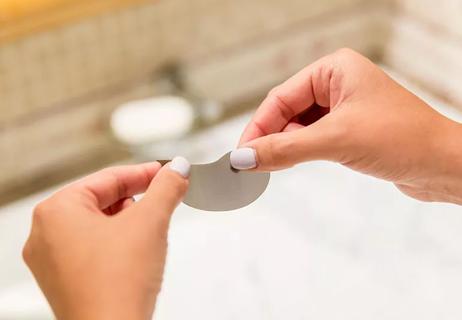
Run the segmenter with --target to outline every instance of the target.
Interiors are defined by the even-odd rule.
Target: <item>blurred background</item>
[[[379,63],[395,78],[447,116],[462,121],[462,1],[393,0],[191,0],[29,0],[0,0],[0,319],[51,319],[51,312],[21,260],[20,250],[28,234],[32,207],[64,183],[105,166],[185,155],[193,162],[213,161],[234,147],[247,120],[268,90],[317,58],[347,45]],[[450,205],[424,204],[404,197],[388,183],[365,177],[329,163],[317,162],[274,174],[269,189],[256,203],[235,213],[210,215],[180,205],[172,224],[166,279],[156,312],[158,319],[356,319],[460,319],[462,315],[458,298],[462,285],[462,209]]]

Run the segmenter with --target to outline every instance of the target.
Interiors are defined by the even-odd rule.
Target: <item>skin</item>
[[[270,92],[243,133],[240,144],[256,149],[257,170],[268,171],[283,169],[305,161],[328,160],[337,162],[358,171],[391,181],[403,192],[415,198],[427,201],[443,201],[462,204],[462,126],[438,113],[425,103],[395,82],[369,60],[348,49],[343,49],[312,64]],[[23,251],[24,258],[49,302],[58,319],[151,319],[157,295],[160,290],[166,255],[168,226],[173,211],[186,193],[188,182],[183,176],[158,163],[149,163],[140,165],[109,168],[89,176],[66,187],[38,205],[34,211],[31,233]],[[146,191],[142,200],[135,203],[132,196]]]
[[[188,181],[179,174],[164,166],[161,170],[159,162],[139,165],[109,168],[89,176],[66,187],[38,205],[34,211],[31,233],[23,251],[24,258],[49,302],[58,319],[151,319],[157,295],[161,287],[167,247],[167,234],[171,214],[186,192]],[[134,202],[131,196],[147,191],[140,201]]]
[[[255,148],[257,164],[256,170],[265,171],[281,170],[303,162],[315,160],[327,160],[339,163],[357,171],[393,182],[404,193],[419,200],[449,202],[462,205],[462,125],[443,116],[393,80],[369,60],[350,49],[342,49],[313,63],[280,85],[271,90],[242,134],[239,146]]]

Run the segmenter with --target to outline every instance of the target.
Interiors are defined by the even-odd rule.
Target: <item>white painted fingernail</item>
[[[177,172],[181,175],[186,178],[188,177],[190,172],[191,166],[188,160],[183,157],[177,156],[171,162],[169,166],[170,169]]]
[[[246,147],[247,148],[239,148],[231,152],[230,157],[230,162],[233,168],[240,170],[243,170],[255,168],[257,166],[256,159],[256,153],[254,149]]]

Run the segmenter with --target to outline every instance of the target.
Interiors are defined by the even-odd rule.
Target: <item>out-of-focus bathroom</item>
[[[236,147],[242,130],[269,90],[315,60],[342,47],[353,48],[382,66],[391,76],[443,114],[462,122],[462,0],[394,0],[250,0],[103,0],[0,0],[0,319],[53,319],[52,312],[20,255],[29,232],[33,206],[70,181],[107,166],[169,158],[181,154],[194,163],[212,162]],[[169,250],[164,281],[155,312],[155,319],[461,319],[460,297],[462,282],[462,210],[456,205],[420,202],[404,196],[392,184],[354,172],[334,163],[318,161],[273,173],[268,189],[255,203],[231,213],[206,213],[181,204],[174,214],[169,235]]]

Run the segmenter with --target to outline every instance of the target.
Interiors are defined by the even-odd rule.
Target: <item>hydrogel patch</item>
[[[205,164],[192,165],[189,178],[189,189],[183,201],[187,205],[197,209],[208,211],[228,211],[238,209],[246,206],[257,200],[266,189],[270,179],[270,173],[263,172],[239,171],[231,167],[230,160],[230,153],[227,153],[216,162]],[[164,164],[168,161],[162,160],[161,163]]]

